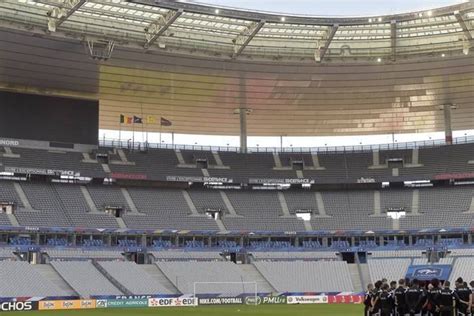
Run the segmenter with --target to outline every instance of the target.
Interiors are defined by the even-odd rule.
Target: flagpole
[[[159,138],[160,146],[161,148],[162,138],[162,127],[161,118],[160,120],[160,131]]]
[[[121,132],[122,124],[120,121],[119,128],[119,147],[121,147]]]
[[[141,113],[142,123],[141,128],[142,126],[142,143],[144,140],[144,128],[145,128],[143,120],[145,119],[144,115],[143,114],[143,103],[140,103],[141,109]]]
[[[134,150],[135,136],[135,127],[134,129],[135,123],[135,119],[133,116],[132,121],[132,151]]]

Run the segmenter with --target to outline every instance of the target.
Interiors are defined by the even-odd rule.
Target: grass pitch
[[[164,308],[132,309],[104,309],[73,311],[40,311],[7,313],[10,315],[63,316],[103,316],[128,315],[132,316],[148,315],[171,316],[268,316],[313,316],[317,315],[346,316],[361,315],[363,312],[363,305],[344,305],[267,305],[253,306],[239,305],[199,307],[173,308],[172,307]]]

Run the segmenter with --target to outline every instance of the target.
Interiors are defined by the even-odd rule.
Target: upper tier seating
[[[306,230],[303,220],[298,219],[294,214],[299,210],[311,211],[313,215],[310,222],[312,230],[393,230],[393,220],[385,215],[389,209],[404,209],[408,215],[400,219],[400,229],[467,227],[474,225],[474,212],[469,211],[474,197],[474,186],[467,186],[366,190],[323,191],[299,190],[276,191],[262,190],[247,190],[175,189],[132,187],[125,188],[109,185],[91,185],[83,186],[72,184],[0,181],[0,201],[12,201],[18,204],[15,216],[21,226],[46,227],[119,228],[118,220],[104,212],[105,205],[122,207],[125,212],[123,219],[127,228],[136,229],[165,229],[218,231],[219,227],[217,222],[204,214],[207,209],[221,210],[223,224],[226,230],[259,231],[289,231],[302,232]],[[0,214],[0,225],[11,225],[9,217],[5,214]],[[96,210],[92,212],[86,199],[89,193]],[[27,201],[21,200],[18,188],[23,192]],[[31,208],[24,208],[24,204],[31,204]]]
[[[419,165],[415,167],[406,166],[412,162],[412,150],[380,150],[379,159],[381,165],[385,164],[387,158],[400,158],[404,160],[405,166],[399,169],[399,176],[393,176],[391,168],[368,168],[373,165],[372,152],[345,152],[331,153],[321,152],[317,155],[321,168],[317,170],[312,169],[313,163],[310,154],[290,153],[284,153],[278,154],[283,167],[288,167],[291,159],[303,159],[309,170],[303,170],[304,178],[312,178],[317,183],[334,183],[355,182],[361,178],[372,178],[379,182],[384,181],[397,181],[431,179],[438,175],[448,173],[463,173],[474,172],[474,165],[467,162],[474,159],[474,144],[459,144],[461,145],[443,146],[431,148],[423,147],[419,149]],[[178,160],[175,151],[170,149],[150,149],[145,152],[124,150],[124,152],[129,164],[115,163],[114,160],[120,160],[117,154],[110,154],[109,168],[116,173],[141,174],[152,180],[166,180],[166,176],[203,176],[201,170],[196,168],[186,168],[178,167]],[[23,167],[68,170],[80,172],[82,176],[97,177],[104,177],[106,174],[99,163],[82,162],[84,158],[81,153],[42,150],[38,149],[13,148],[13,153],[20,155],[20,159],[0,156],[0,163],[7,167]],[[247,182],[249,178],[297,178],[296,170],[276,170],[272,153],[257,153],[243,154],[232,152],[218,152],[224,165],[231,169],[218,169],[210,168],[208,171],[211,176],[232,178],[235,182]],[[205,157],[211,166],[216,164],[213,155],[207,151],[196,151],[182,150],[182,154],[186,164],[193,164],[195,158]],[[99,152],[113,153],[113,148],[100,148]],[[95,159],[92,153],[90,158]]]

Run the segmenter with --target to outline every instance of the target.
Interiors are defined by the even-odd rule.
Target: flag
[[[171,126],[172,124],[172,122],[162,117],[161,116],[160,125],[163,126]]]
[[[126,123],[125,122],[125,116],[122,114],[120,114],[120,124]]]
[[[143,124],[143,122],[142,118],[137,116],[133,116],[133,123],[138,124]]]
[[[156,122],[156,117],[151,115],[148,115],[147,118],[147,124],[155,124]]]

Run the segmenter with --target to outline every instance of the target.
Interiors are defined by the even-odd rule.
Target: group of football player
[[[364,301],[365,309],[365,316],[404,316],[408,315],[412,316],[416,315],[423,316],[466,316],[470,315],[474,316],[474,280],[467,284],[462,278],[458,278],[455,282],[454,289],[451,289],[451,283],[448,281],[441,282],[437,278],[427,282],[416,280],[401,279],[397,282],[393,281],[389,283],[384,279],[368,285]]]

